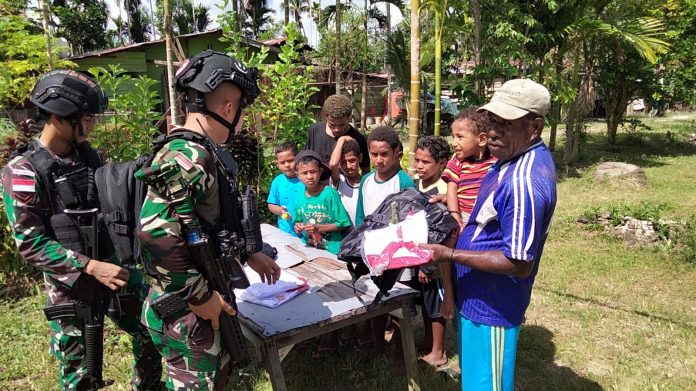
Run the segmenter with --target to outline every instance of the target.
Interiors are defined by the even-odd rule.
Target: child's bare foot
[[[431,352],[427,355],[419,357],[419,359],[434,367],[438,367],[447,364],[448,360],[446,352],[439,354]]]

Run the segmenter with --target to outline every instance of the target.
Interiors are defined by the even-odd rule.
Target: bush
[[[622,225],[624,217],[628,216],[640,220],[646,220],[651,222],[662,248],[683,258],[696,266],[696,214],[692,214],[684,220],[678,221],[666,220],[662,218],[663,212],[671,209],[667,203],[642,201],[639,205],[615,204],[609,204],[606,208],[596,207],[586,209],[577,220],[583,223],[588,230],[601,230],[608,226],[613,227]]]
[[[151,152],[151,141],[159,132],[156,122],[162,115],[154,109],[162,103],[156,91],[151,88],[159,82],[149,78],[141,76],[134,79],[117,65],[110,65],[108,70],[102,67],[95,67],[88,69],[109,97],[109,110],[112,114],[102,116],[100,122],[90,136],[90,143],[105,156],[118,162],[132,160],[140,156]],[[133,85],[129,89],[124,87],[129,84]]]
[[[261,79],[259,85],[261,94],[254,104],[245,110],[245,125],[249,130],[249,135],[255,137],[257,149],[251,153],[258,159],[255,170],[249,177],[254,179],[249,184],[255,185],[260,200],[265,200],[265,194],[261,190],[267,191],[273,178],[277,173],[274,148],[279,142],[294,141],[302,149],[309,127],[315,120],[311,110],[318,107],[307,104],[312,95],[319,90],[310,84],[314,81],[313,67],[309,66],[299,68],[301,45],[299,29],[293,24],[284,27],[286,42],[280,49],[279,59],[270,65],[265,63],[268,53],[268,48],[264,47],[258,52],[250,52],[247,45],[243,44],[244,37],[234,29],[234,12],[224,12],[217,19],[224,32],[221,41],[229,43],[228,54],[243,61],[247,66],[259,68]],[[241,152],[234,154],[236,160],[240,161],[245,159]],[[266,210],[264,202],[262,211]]]

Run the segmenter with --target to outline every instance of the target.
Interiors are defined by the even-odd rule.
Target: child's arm
[[[331,175],[332,183],[337,184],[339,180],[340,176],[340,164],[342,155],[342,151],[344,143],[352,138],[348,136],[341,136],[337,141],[332,153],[329,163],[329,167],[331,171]]]
[[[443,282],[444,291],[443,301],[441,307],[441,315],[447,319],[453,319],[455,315],[455,290],[452,272],[452,264],[449,262],[443,262],[438,265],[441,277],[441,281]],[[452,248],[456,245],[457,234],[454,234],[442,244]]]
[[[458,198],[458,184],[454,182],[448,182],[447,187],[447,207],[449,212],[455,219],[461,228],[464,224],[460,214]]]
[[[282,215],[283,211],[283,207],[282,207],[279,205],[268,203],[268,207],[269,211],[275,215]]]
[[[267,200],[267,204],[269,211],[275,215],[280,216],[283,212],[283,208],[279,205],[280,201],[278,194],[278,176],[272,181]]]

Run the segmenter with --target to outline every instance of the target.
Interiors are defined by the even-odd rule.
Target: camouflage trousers
[[[190,390],[223,390],[228,380],[229,361],[229,354],[222,346],[220,332],[213,330],[209,321],[198,318],[194,313],[189,311],[178,318],[165,321],[159,318],[149,305],[151,294],[143,307],[141,319],[148,329],[153,342],[165,360],[167,368],[167,374],[166,387],[171,390],[179,391]]]
[[[133,369],[131,384],[133,390],[156,390],[160,388],[162,368],[161,357],[152,341],[146,328],[140,323],[140,314],[144,297],[142,292],[147,289],[138,273],[131,273],[131,279],[124,290],[135,294],[135,299],[122,302],[119,319],[112,319],[117,326],[131,336],[132,363]],[[51,331],[50,352],[59,362],[59,381],[61,390],[89,390],[89,378],[85,377],[87,370],[86,352],[81,320],[71,318],[49,321]],[[52,284],[47,278],[46,283],[50,301],[57,304],[65,301],[65,290]]]

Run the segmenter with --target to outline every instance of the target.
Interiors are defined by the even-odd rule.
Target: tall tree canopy
[[[80,1],[68,0],[55,0],[52,5],[52,9],[57,17],[58,23],[55,37],[64,37],[70,44],[73,54],[80,54],[86,52],[102,49],[107,47],[106,31],[108,18],[108,11],[105,1],[101,0],[84,0]]]

